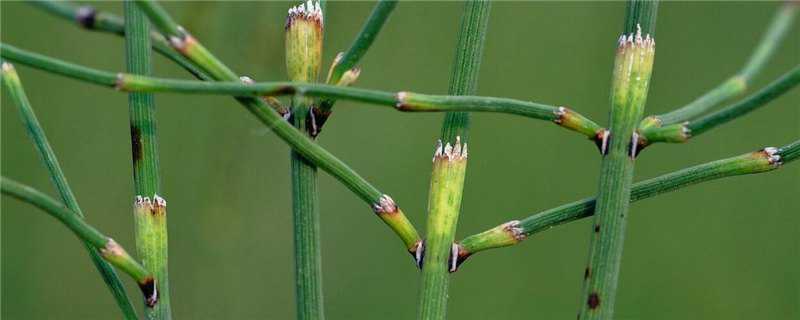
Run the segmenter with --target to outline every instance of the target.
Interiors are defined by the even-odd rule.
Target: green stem
[[[20,115],[31,138],[48,171],[61,199],[71,211],[75,212],[82,219],[84,216],[61,168],[57,158],[51,147],[47,138],[30,104],[15,68],[9,63],[3,62],[2,67],[2,79],[12,99],[18,107]],[[83,242],[94,265],[110,290],[125,319],[138,319],[137,315],[121,281],[111,266],[105,262],[98,251],[89,242]]]
[[[239,96],[272,96],[301,94],[310,97],[320,97],[350,100],[391,107],[404,112],[488,112],[503,113],[554,122],[567,129],[575,131],[594,140],[601,127],[591,120],[572,110],[567,108],[514,99],[492,97],[431,95],[407,92],[390,92],[358,88],[299,82],[268,82],[247,84],[239,82],[208,82],[145,77],[136,75],[112,73],[82,66],[23,50],[7,44],[0,44],[0,49],[4,58],[46,71],[68,77],[131,92],[168,92],[202,94],[221,94]],[[256,102],[245,102],[251,104]]]
[[[78,6],[68,1],[54,0],[34,0],[30,2],[40,8],[60,18],[71,21],[88,30],[106,32],[121,36],[125,34],[124,22],[122,18],[107,12],[98,11],[93,7],[89,5]],[[189,60],[172,50],[165,38],[157,33],[151,33],[151,41],[154,50],[163,56],[174,62],[189,72],[197,78],[203,80],[210,80],[211,78]]]
[[[408,250],[414,250],[419,239],[417,231],[404,214],[394,203],[389,196],[382,193],[343,162],[313,141],[286,121],[274,110],[260,99],[238,96],[237,100],[252,114],[260,121],[288,144],[292,148],[312,163],[333,176],[371,206],[379,216],[400,238]],[[152,1],[137,1],[137,3],[177,50],[205,70],[218,81],[238,81],[238,77],[225,65],[215,57],[195,39],[175,23],[162,8]],[[378,210],[382,207],[395,209],[391,214]],[[392,206],[382,206],[390,201]]]
[[[153,279],[149,272],[137,262],[118,244],[112,239],[106,236],[82,220],[76,213],[50,197],[31,187],[5,177],[0,177],[0,188],[4,194],[33,205],[49,214],[58,220],[68,228],[78,237],[86,243],[90,244],[93,248],[100,251],[101,255],[105,260],[121,270],[135,280],[144,294],[146,300],[153,301],[158,297]]]
[[[704,182],[735,176],[767,172],[800,158],[800,140],[780,148],[766,148],[738,156],[697,165],[636,183],[631,187],[630,203],[635,202]],[[551,229],[552,227],[592,216],[595,212],[596,198],[592,197],[565,204],[530,216],[521,220],[515,220],[489,230],[467,237],[460,241],[460,262],[475,253],[489,249],[513,245],[534,234]]]
[[[171,319],[171,312],[168,273],[168,244],[166,202],[157,194],[161,193],[160,182],[154,99],[152,93],[129,93],[130,126],[133,168],[133,176],[136,198],[134,214],[136,225],[136,236],[137,250],[143,261],[144,266],[154,275],[159,286],[160,297],[157,304],[146,303],[145,313],[148,319],[166,320]],[[126,61],[128,72],[148,76],[151,72],[150,37],[149,25],[146,18],[133,2],[127,0],[124,4],[125,18]],[[144,204],[151,198],[152,203]],[[152,209],[154,203],[158,210]]]
[[[295,252],[295,272],[297,308],[297,319],[324,319],[324,308],[322,290],[322,280],[320,226],[317,173],[317,167],[308,161],[295,151],[291,151],[291,172],[293,217]],[[293,124],[301,131],[306,131],[307,116],[309,111],[307,97],[296,97],[293,112]]]
[[[800,83],[800,64],[757,92],[737,102],[712,113],[701,117],[695,120],[687,122],[665,126],[653,126],[639,130],[645,141],[645,145],[657,142],[665,142],[682,143],[707,131],[743,116],[757,109],[766,105],[773,100],[788,92]]]
[[[658,2],[633,0],[628,2],[626,24],[628,35],[621,36],[615,63],[611,102],[611,110],[608,148],[603,150],[604,156],[602,161],[596,212],[591,234],[588,269],[584,282],[579,319],[612,319],[626,224],[635,159],[637,152],[638,139],[635,132],[637,125],[642,118],[651,76],[654,51],[654,42],[650,37],[654,31]],[[647,30],[648,34],[643,39],[642,30]]]
[[[762,39],[745,65],[740,71],[713,89],[685,106],[665,114],[648,117],[640,126],[645,127],[653,125],[664,126],[679,123],[692,119],[706,112],[722,102],[740,94],[745,91],[752,80],[760,71],[773,54],[786,34],[790,31],[794,18],[799,6],[796,2],[788,1],[779,8],[771,24]]]
[[[433,162],[428,205],[429,212],[422,264],[421,292],[419,296],[419,319],[438,320],[446,318],[449,283],[449,272],[456,270],[452,267],[454,242],[461,205],[467,162],[467,144],[469,124],[469,115],[464,112],[448,112],[445,116],[441,137]],[[471,1],[465,3],[448,93],[454,95],[470,95],[476,92],[479,73],[491,5],[490,1]],[[447,143],[443,148],[441,140]]]

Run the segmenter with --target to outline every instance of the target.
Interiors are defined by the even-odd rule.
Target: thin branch
[[[96,10],[93,6],[88,5],[78,6],[68,1],[54,0],[32,0],[31,3],[37,7],[58,17],[72,22],[87,30],[106,32],[120,36],[124,36],[124,22],[122,18],[110,13]],[[172,50],[165,38],[157,33],[151,33],[151,42],[154,50],[165,57],[174,62],[189,72],[198,79],[205,80],[210,80],[212,78],[192,63],[192,62],[176,52]]]
[[[83,214],[61,168],[57,158],[31,106],[15,68],[10,63],[2,62],[2,79],[12,99],[18,107],[20,115],[37,150],[49,172],[50,177],[56,188],[62,201],[66,204],[66,206],[81,218],[85,218]],[[93,263],[111,292],[125,319],[133,320],[139,319],[121,281],[111,266],[103,260],[100,253],[89,242],[84,242]]]
[[[685,142],[709,130],[734,120],[760,108],[766,105],[773,100],[788,92],[800,83],[800,64],[794,68],[757,92],[741,100],[722,109],[694,120],[687,122],[660,127],[655,126],[639,131],[645,140],[642,141],[643,146],[651,143],[660,142],[675,142],[680,143]]]
[[[259,83],[223,82],[207,82],[158,78],[108,72],[74,64],[14,47],[0,42],[0,51],[4,58],[45,71],[72,78],[129,92],[167,92],[201,94],[221,94],[243,97],[293,95],[298,94],[310,97],[326,97],[356,101],[391,107],[404,112],[489,112],[511,114],[546,121],[551,121],[567,129],[575,131],[594,141],[603,129],[593,121],[566,107],[561,107],[520,100],[496,97],[431,95],[407,92],[389,92],[358,88],[298,82],[263,82]]]
[[[337,55],[329,71],[326,83],[333,85],[347,86],[351,84],[358,78],[360,71],[356,66],[372,44],[397,4],[397,0],[379,0],[356,38],[348,50]],[[325,98],[320,101],[319,108],[314,108],[316,124],[315,130],[310,133],[314,136],[319,134],[321,129],[331,114],[336,100],[331,98]]]
[[[137,282],[147,303],[155,304],[158,299],[158,293],[154,279],[148,271],[128,254],[126,250],[111,238],[106,236],[82,220],[76,213],[55,200],[37,190],[5,177],[0,177],[0,188],[4,194],[33,205],[49,214],[58,220],[73,232],[79,238],[99,251],[104,259],[127,274]]]
[[[467,148],[469,125],[469,114],[464,112],[447,112],[442,127],[441,139],[434,155],[428,203],[428,218],[426,238],[422,244],[423,251],[418,260],[422,270],[421,290],[418,301],[419,319],[432,320],[445,320],[449,295],[449,272],[455,271],[452,265],[453,259],[454,239],[461,207],[468,155]],[[456,56],[453,64],[448,93],[454,95],[470,95],[476,92],[491,7],[491,1],[471,1],[465,3],[456,49]],[[402,94],[397,97],[402,101],[399,105],[409,104],[408,94]]]
[[[160,195],[159,155],[157,143],[154,96],[150,93],[134,92],[129,94],[129,105],[133,174],[135,190],[134,216],[137,251],[147,269],[154,275],[159,286],[160,296],[157,304],[146,303],[145,313],[148,319],[167,320],[171,319],[171,310],[168,271],[168,238],[166,202]],[[145,16],[132,1],[124,1],[125,21],[125,59],[128,72],[148,76],[151,72],[151,52],[149,24]]]
[[[757,151],[733,157],[702,164],[669,173],[634,184],[631,189],[630,203],[678,190],[701,183],[729,177],[767,172],[778,168],[800,158],[800,139],[790,144],[779,148],[767,147]],[[590,217],[594,214],[596,198],[592,197],[562,205],[558,207],[543,211],[520,220],[514,220],[477,234],[469,236],[460,241],[459,264],[475,253],[494,248],[498,248],[516,244],[537,233],[548,230],[556,226]]]
[[[786,1],[778,10],[769,27],[749,59],[740,71],[716,87],[685,106],[665,114],[647,117],[639,126],[643,128],[651,126],[666,126],[690,120],[704,113],[723,102],[744,92],[755,76],[759,73],[778,47],[784,37],[790,30],[797,11],[800,6],[796,1]]]

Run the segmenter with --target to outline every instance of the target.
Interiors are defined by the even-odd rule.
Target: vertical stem
[[[134,214],[136,226],[136,237],[137,251],[145,266],[155,277],[159,295],[157,301],[146,301],[145,313],[148,319],[171,319],[171,311],[169,298],[166,201],[158,195],[160,191],[160,182],[156,134],[155,107],[152,94],[142,93],[129,93],[130,124],[134,180],[136,199],[134,206]],[[145,16],[132,1],[124,1],[125,19],[126,59],[127,71],[132,74],[151,75],[150,37],[149,24]]]
[[[60,166],[59,162],[30,104],[15,68],[10,63],[2,62],[2,78],[11,96],[17,105],[22,119],[34,144],[46,167],[62,201],[71,210],[82,220],[84,216]],[[122,283],[114,269],[103,259],[98,251],[88,242],[84,241],[85,246],[95,267],[101,275],[122,312],[125,319],[134,320],[138,318]]]
[[[324,319],[322,284],[321,254],[317,173],[317,167],[295,151],[291,151],[292,202],[295,252],[295,270],[297,318],[306,320],[313,319]],[[293,110],[293,123],[301,132],[306,132],[307,117],[309,113],[308,98],[297,96],[295,100],[296,104]]]
[[[654,52],[654,40],[649,36],[654,32],[657,2],[633,0],[628,2],[625,32],[620,39],[616,57],[611,98],[611,117],[609,131],[605,135],[607,148],[603,148],[604,155],[601,166],[601,173],[594,222],[592,226],[589,259],[589,264],[585,271],[584,282],[579,319],[612,319],[630,197],[635,157],[637,153],[638,141],[635,129],[643,114],[652,68]],[[643,39],[642,32],[648,33]]]
[[[295,286],[297,319],[306,320],[324,320],[321,257],[317,172],[318,167],[293,149],[290,153],[291,169],[293,221],[295,260]],[[313,82],[317,80],[321,63],[323,31],[323,17],[319,3],[310,1],[290,9],[286,20],[285,33],[286,66],[289,78],[294,81]],[[311,130],[316,124],[310,111],[313,100],[298,94],[292,99],[291,124],[312,139],[312,134],[317,130]]]
[[[442,139],[446,146],[440,141],[434,157],[428,206],[429,213],[428,228],[424,245],[424,256],[422,260],[422,276],[419,312],[419,319],[444,319],[446,315],[450,272],[455,270],[453,257],[456,247],[453,243],[459,215],[467,162],[467,138],[469,123],[469,115],[463,112],[451,112],[446,114],[442,130]],[[465,4],[449,89],[451,95],[470,95],[475,94],[491,4],[489,1],[470,1]]]

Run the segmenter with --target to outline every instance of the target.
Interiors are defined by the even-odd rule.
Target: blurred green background
[[[172,298],[176,319],[291,319],[294,306],[288,148],[228,97],[163,94],[156,96],[164,194],[169,203],[170,263]],[[794,163],[780,171],[707,183],[632,205],[617,306],[617,319],[798,319],[800,313],[800,164]],[[614,47],[623,19],[624,3],[499,2],[493,6],[478,93],[569,106],[605,124]],[[470,161],[459,238],[596,192],[599,158],[592,144],[551,124],[506,115],[476,114],[473,119]],[[89,221],[133,251],[132,186],[127,106],[125,94],[18,66],[24,85]],[[572,319],[577,310],[590,226],[582,220],[536,235],[520,246],[487,252],[471,259],[451,278],[450,319]],[[321,174],[321,198],[325,307],[329,319],[411,319],[415,317],[419,274],[398,241],[364,204],[329,176]],[[2,319],[111,319],[120,314],[77,239],[54,219],[19,201],[2,198]],[[647,113],[659,113],[681,106],[729,76],[744,63],[780,3],[707,3],[665,2],[658,12],[658,51]],[[407,114],[350,102],[339,103],[319,142],[397,200],[421,230],[424,226],[431,153],[440,129],[442,114]],[[362,63],[358,87],[438,93],[446,91],[462,4],[453,2],[402,2]],[[284,79],[283,25],[288,2],[169,2],[166,9],[236,71],[262,81]],[[683,145],[660,145],[647,150],[638,160],[636,179],[647,178],[694,164],[788,143],[800,137],[800,91],[794,90],[757,112]],[[105,70],[124,70],[122,38],[80,29],[22,3],[2,1],[2,42]],[[26,135],[16,111],[4,93],[2,101],[2,174],[54,194],[46,173]],[[347,48],[374,4],[369,2],[330,3],[325,21],[325,62]],[[800,61],[800,28],[797,23],[753,87],[759,88]],[[159,56],[154,69],[159,76],[187,78],[184,72]],[[121,3],[107,2],[95,5],[121,15]],[[138,290],[131,286],[130,293],[139,302]]]

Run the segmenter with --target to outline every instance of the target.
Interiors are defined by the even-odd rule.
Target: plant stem
[[[320,230],[319,201],[317,167],[296,151],[290,150],[292,194],[293,231],[294,238],[296,318],[303,320],[324,320],[323,284]],[[317,81],[321,63],[324,21],[319,4],[309,1],[289,9],[285,27],[285,59],[289,78],[294,81],[307,82]],[[292,125],[301,132],[307,132],[311,137],[316,125],[310,113],[313,100],[299,95],[292,98],[291,119]]]
[[[146,303],[145,313],[148,319],[166,320],[171,318],[171,312],[168,273],[168,242],[166,201],[157,194],[161,194],[156,131],[155,106],[152,93],[129,93],[131,142],[133,165],[133,175],[136,198],[134,205],[137,250],[143,261],[144,266],[155,275],[156,282],[159,286],[160,296],[158,303],[154,305]],[[149,24],[143,13],[130,1],[124,1],[125,18],[126,62],[128,71],[133,74],[149,75],[151,71],[150,38]]]
[[[463,112],[448,112],[445,116],[441,137],[433,161],[428,206],[429,212],[426,237],[424,244],[424,256],[419,262],[422,266],[421,292],[419,297],[419,319],[432,320],[446,319],[449,284],[449,272],[454,271],[452,266],[453,258],[454,239],[460,211],[467,163],[467,146],[469,123],[469,115]],[[478,77],[491,5],[490,1],[471,1],[465,3],[449,88],[449,95],[470,95],[476,92]]]
[[[782,165],[793,161],[800,157],[800,139],[786,146],[777,149],[769,147],[753,152],[738,156],[697,165],[636,183],[632,186],[630,202],[635,202],[704,182],[735,176],[767,172],[778,168]],[[489,230],[467,237],[460,241],[460,251],[459,264],[472,254],[489,249],[513,245],[534,234],[551,229],[552,227],[592,216],[595,210],[596,198],[592,197],[565,204],[555,208],[549,209],[520,220],[511,221]]]
[[[343,99],[393,107],[402,112],[488,112],[504,113],[553,122],[567,129],[575,131],[593,140],[602,128],[593,121],[566,107],[560,107],[513,99],[492,97],[431,95],[407,92],[391,92],[300,82],[267,82],[246,84],[239,82],[208,82],[168,79],[108,72],[82,66],[23,50],[7,44],[0,44],[2,56],[7,59],[49,72],[68,77],[131,92],[168,92],[202,94],[222,94],[238,96],[272,96],[300,94],[309,97],[321,97]]]
[[[654,53],[654,42],[649,36],[654,32],[658,2],[633,0],[628,2],[625,33],[620,39],[615,64],[612,91],[608,149],[602,150],[604,155],[602,161],[595,217],[591,235],[588,270],[584,282],[579,319],[611,319],[613,315],[620,262],[622,255],[624,237],[635,159],[637,152],[638,139],[635,131],[643,113],[651,76]],[[642,32],[647,32],[646,36],[642,38]]]
[[[340,160],[324,149],[283,119],[278,113],[261,100],[248,97],[236,97],[238,101],[254,116],[283,140],[294,150],[298,152],[312,163],[330,174],[338,180],[371,206],[378,215],[400,238],[408,250],[413,253],[419,240],[418,232],[389,196],[382,193]],[[175,23],[162,8],[152,1],[136,1],[152,21],[170,41],[174,48],[205,70],[218,81],[238,81],[237,76],[233,72],[206,49],[193,37]],[[386,212],[387,207],[394,211]]]
[[[640,127],[657,126],[665,126],[683,122],[694,118],[709,110],[724,101],[740,94],[745,91],[752,80],[762,69],[780,44],[782,39],[790,30],[799,5],[795,2],[788,1],[778,9],[771,24],[747,62],[740,71],[716,87],[685,106],[665,114],[647,117]]]
[[[0,177],[0,187],[2,193],[33,205],[49,214],[58,220],[68,228],[78,237],[86,243],[90,244],[95,249],[100,251],[101,255],[105,260],[121,270],[135,280],[144,294],[145,300],[154,302],[159,298],[151,273],[132,258],[123,247],[82,220],[76,213],[50,197],[30,187],[5,177]]]
[[[308,161],[295,151],[291,151],[291,163],[292,199],[295,252],[295,270],[297,319],[324,319],[324,310],[322,284],[321,249],[317,172],[317,167]],[[306,131],[307,115],[309,114],[308,99],[304,97],[295,97],[296,104],[293,108],[293,124],[302,131]]]
[[[30,2],[40,8],[59,17],[76,23],[87,30],[108,32],[123,37],[125,33],[124,22],[122,18],[107,12],[98,11],[90,5],[78,6],[68,1],[54,0],[34,0]],[[172,50],[165,38],[157,33],[150,33],[151,41],[154,50],[165,57],[174,62],[189,72],[197,78],[203,80],[211,80],[210,76],[197,67],[190,61],[181,55]]]
[[[32,140],[48,171],[61,199],[67,207],[81,218],[85,218],[83,214],[61,168],[57,158],[51,147],[47,138],[30,104],[15,68],[10,63],[2,62],[2,79],[12,99],[18,107],[19,113]],[[98,251],[89,242],[83,242],[95,267],[98,271],[111,292],[125,319],[139,319],[121,281],[111,266],[105,262]]]
[[[718,126],[736,119],[764,106],[773,100],[794,88],[800,81],[800,64],[788,72],[759,91],[741,100],[722,109],[694,120],[682,123],[665,126],[652,126],[639,131],[646,144],[658,142],[667,142],[680,143],[685,142],[694,137]]]

